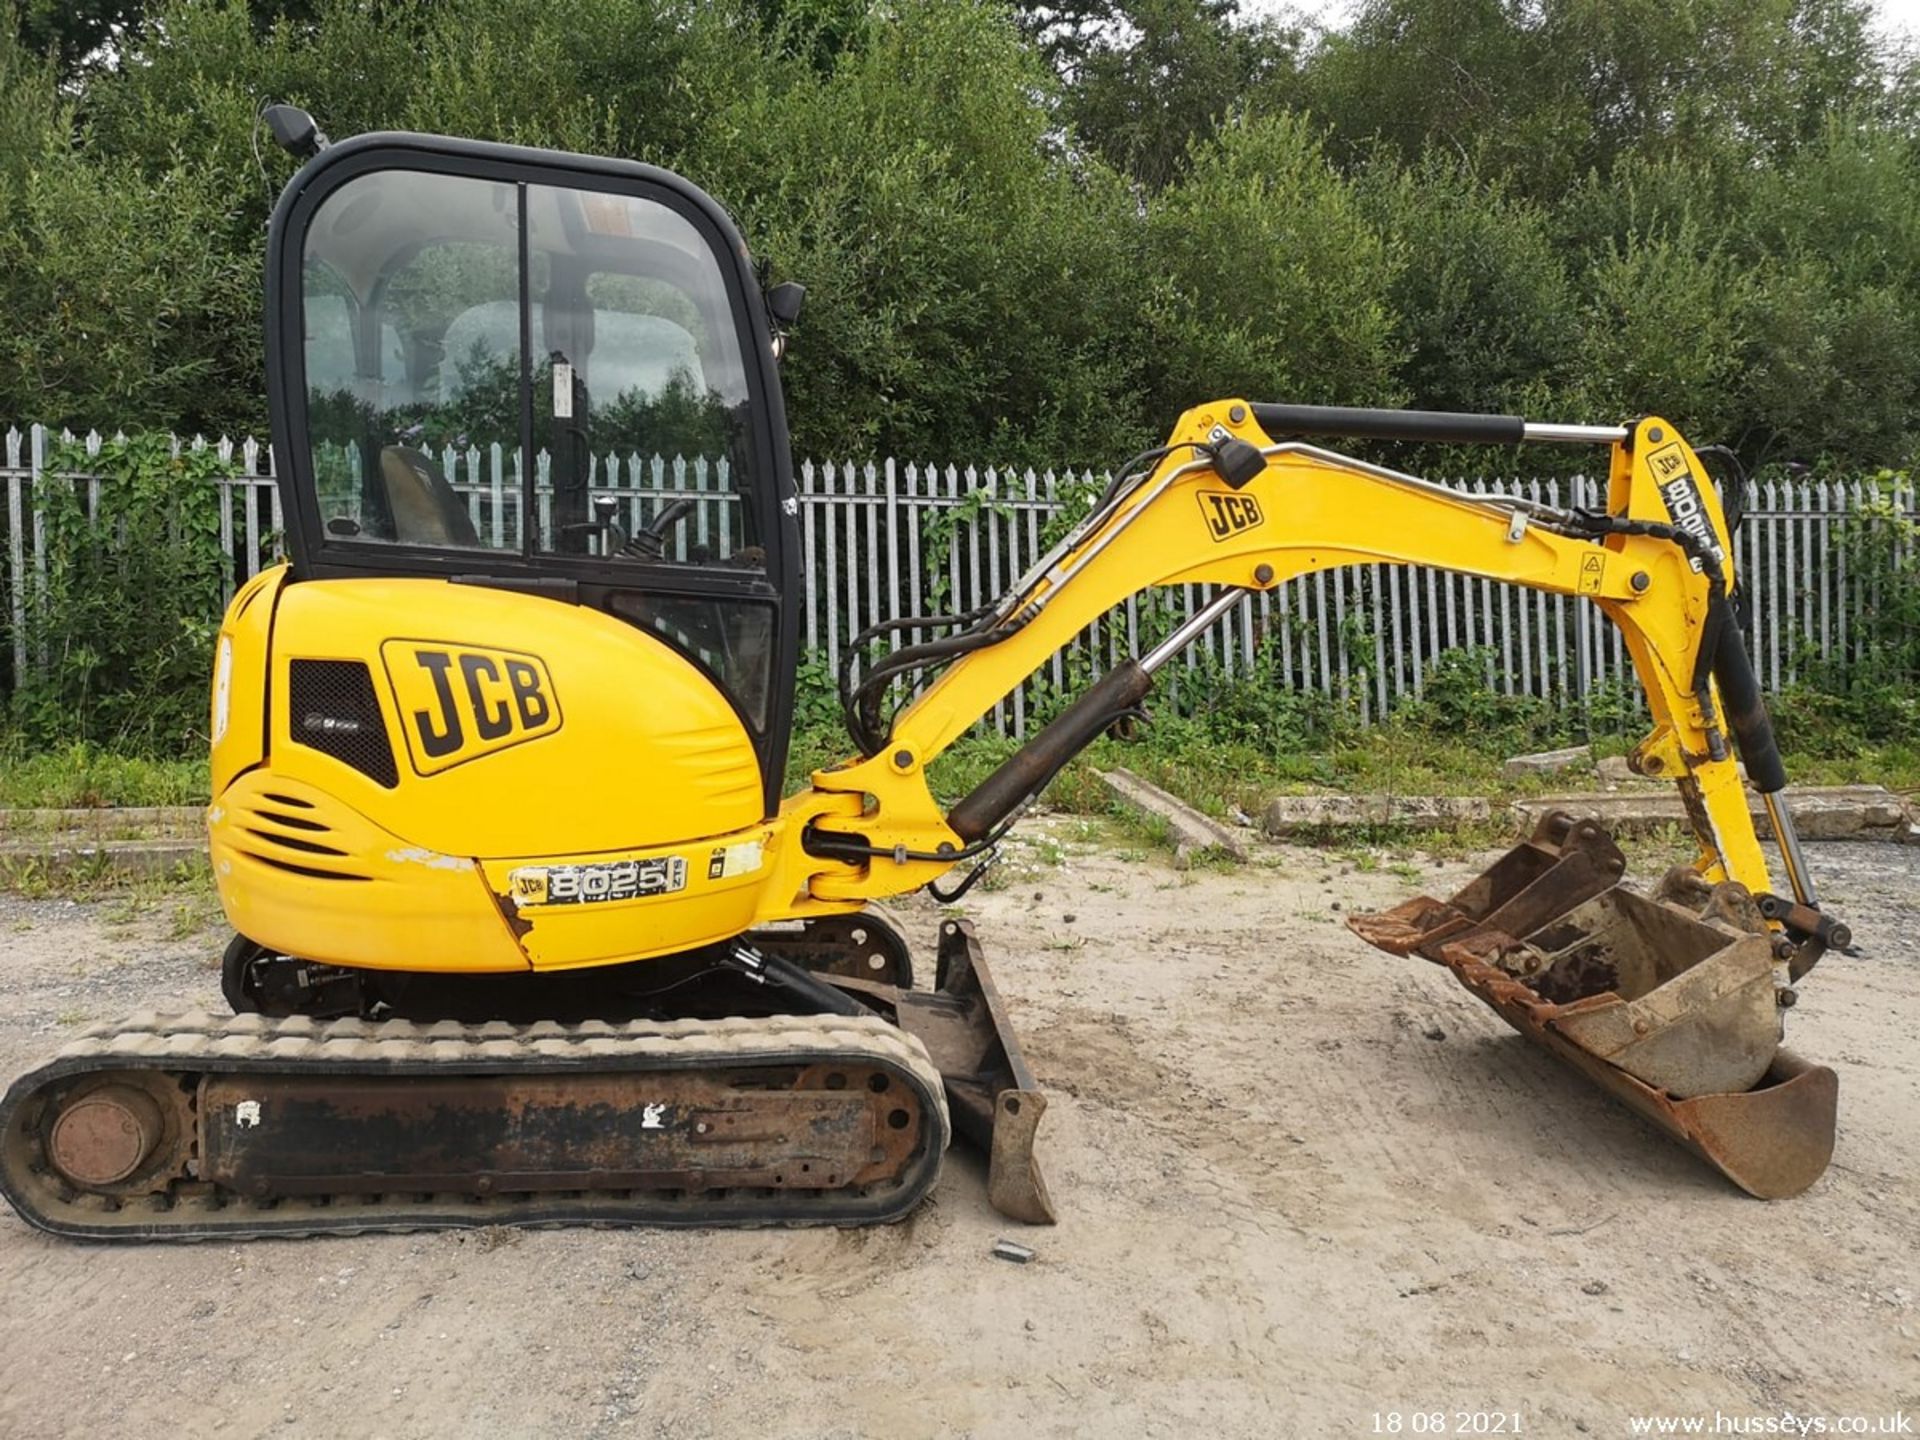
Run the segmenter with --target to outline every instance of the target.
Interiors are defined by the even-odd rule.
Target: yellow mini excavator
[[[211,704],[211,864],[234,938],[222,970],[231,1015],[143,1015],[88,1031],[11,1087],[0,1107],[0,1189],[32,1225],[86,1239],[190,1239],[494,1224],[735,1224],[884,1222],[907,1214],[934,1185],[953,1125],[986,1150],[991,1203],[1027,1222],[1053,1218],[1033,1144],[1044,1109],[970,926],[943,920],[931,985],[876,902],[978,865],[1052,776],[1090,741],[1138,710],[1160,667],[1248,596],[1329,566],[1417,563],[1592,601],[1622,630],[1655,722],[1632,763],[1680,786],[1700,856],[1643,893],[1602,828],[1558,815],[1461,892],[1352,922],[1376,946],[1441,962],[1508,1020],[1762,1197],[1804,1189],[1831,1155],[1836,1078],[1779,1048],[1791,987],[1846,930],[1819,909],[1781,794],[1786,781],[1735,619],[1729,525],[1701,457],[1660,417],[1618,426],[1537,425],[1515,417],[1214,401],[1191,408],[997,604],[955,617],[900,617],[856,639],[841,682],[854,755],[783,798],[804,578],[778,366],[800,287],[766,287],[725,212],[684,178],[639,164],[410,134],[371,134],[329,147],[303,112],[274,106],[264,119],[302,164],[272,215],[266,276],[268,382],[288,560],[237,591],[219,635]],[[929,793],[927,765],[1092,621],[1145,586],[1207,586],[1213,597],[1151,652],[1118,664],[951,809]],[[1605,508],[1590,512],[1461,492],[1313,443],[1322,438],[1602,447],[1611,465]],[[1736,746],[1766,807],[1789,887],[1776,892],[1734,761]],[[616,485],[614,456],[705,457]]]

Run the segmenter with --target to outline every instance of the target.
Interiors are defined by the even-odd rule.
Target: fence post
[[[15,683],[25,676],[27,665],[24,522],[23,488],[19,468],[22,436],[16,428],[9,427],[6,437],[6,458],[8,469],[8,524],[10,607]]]
[[[223,473],[215,480],[215,493],[220,509],[219,518],[221,551],[226,560],[223,592],[229,601],[237,585],[233,560],[235,549],[233,509],[233,492],[230,477]],[[215,446],[215,453],[224,465],[231,461],[232,443],[229,437],[222,435]],[[197,436],[193,449],[197,451],[205,449],[205,441]]]
[[[35,424],[30,429],[30,477],[27,503],[31,513],[32,557],[34,569],[43,590],[46,577],[46,553],[42,487],[47,463],[47,431],[43,425]],[[47,658],[43,647],[36,647],[31,660],[36,671],[44,671]]]

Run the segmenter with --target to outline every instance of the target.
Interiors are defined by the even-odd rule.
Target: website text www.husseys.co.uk
[[[1801,1416],[1790,1411],[1730,1414],[1717,1410],[1710,1415],[1638,1415],[1629,1420],[1628,1433],[1637,1436],[1772,1436],[1795,1437],[1850,1435],[1857,1436],[1908,1436],[1920,1433],[1914,1417],[1901,1410],[1888,1415]]]

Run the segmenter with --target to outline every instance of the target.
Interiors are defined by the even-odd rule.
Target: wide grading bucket
[[[1350,916],[1349,927],[1369,943],[1395,954],[1417,954],[1444,965],[1511,1025],[1657,1124],[1757,1198],[1785,1198],[1811,1186],[1832,1158],[1837,1076],[1783,1051],[1773,937],[1747,889],[1734,882],[1710,885],[1689,869],[1672,870],[1648,896],[1621,883],[1626,862],[1600,825],[1554,811],[1534,832],[1446,902],[1422,896],[1382,913]]]

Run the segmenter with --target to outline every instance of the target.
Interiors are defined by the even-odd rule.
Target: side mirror
[[[806,287],[796,282],[784,282],[768,291],[766,295],[767,308],[774,320],[782,327],[792,325],[800,313],[806,292]]]
[[[261,115],[276,143],[298,159],[305,160],[316,155],[330,144],[309,113],[295,106],[284,104],[273,104],[262,110]]]

